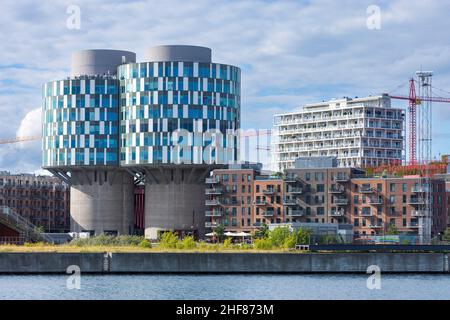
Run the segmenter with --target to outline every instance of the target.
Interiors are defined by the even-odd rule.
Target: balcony
[[[293,210],[291,211],[290,212],[290,216],[293,217],[300,217],[304,215],[304,210]]]
[[[333,179],[333,181],[339,182],[343,183],[341,182],[348,182],[350,180],[349,176],[343,175],[337,175],[339,176],[335,176]]]
[[[348,205],[349,201],[347,198],[334,198],[333,203],[337,205]]]
[[[284,199],[284,205],[289,206],[293,206],[298,205],[298,204],[297,200],[293,199]]]
[[[426,210],[415,210],[411,211],[411,216],[414,217],[424,217],[428,216],[428,215]]]
[[[374,191],[374,189],[369,186],[362,186],[360,189],[360,193],[373,193]]]
[[[374,216],[375,215],[375,211],[373,210],[362,210],[361,212],[361,216],[364,217]]]
[[[411,193],[424,193],[429,191],[429,188],[426,186],[415,186],[411,188]]]
[[[216,200],[218,199],[214,199],[212,200],[206,200],[205,203],[206,206],[216,206],[220,205],[220,201]]]
[[[218,195],[222,194],[222,188],[208,188],[206,189],[205,190],[205,194],[208,195]]]
[[[267,195],[271,195],[275,193],[275,189],[269,188],[264,190],[263,189],[263,194]]]
[[[408,200],[408,204],[413,205],[425,205],[426,203],[425,199],[421,198],[411,198]]]
[[[209,210],[205,211],[205,216],[208,217],[221,217],[223,214],[224,213],[220,210]]]
[[[267,209],[269,210],[265,210],[262,215],[265,217],[273,217],[274,215],[274,210],[272,209]]]
[[[345,188],[334,187],[330,187],[332,188],[329,188],[329,192],[333,194],[337,194],[345,192]]]
[[[205,183],[210,184],[215,184],[220,183],[214,178],[206,178]]]
[[[380,197],[370,197],[369,202],[370,205],[381,205],[383,203],[383,199]]]
[[[205,222],[205,228],[212,228],[217,226],[218,225],[217,222]]]
[[[267,202],[265,201],[256,201],[255,200],[254,205],[259,206],[263,206],[267,205]]]
[[[291,174],[287,174],[285,180],[286,183],[294,183],[299,182],[301,181],[299,177],[297,175]]]
[[[345,211],[337,211],[333,210],[329,212],[329,215],[333,217],[340,217],[345,216]]]
[[[288,193],[295,194],[302,194],[303,190],[303,189],[298,187],[296,188],[290,188],[290,191],[289,189]]]

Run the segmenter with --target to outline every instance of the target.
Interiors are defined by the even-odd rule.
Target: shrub
[[[232,246],[232,243],[230,238],[228,238],[224,240],[223,247],[228,249],[229,248],[233,247]]]
[[[31,243],[29,242],[25,242],[24,245],[26,247],[37,247],[42,246],[49,245],[49,244],[42,242]]]
[[[87,246],[139,246],[144,239],[143,237],[139,236],[131,236],[125,235],[117,236],[113,236],[102,234],[97,236],[88,238],[80,238],[72,240],[69,245],[82,247]]]
[[[296,235],[294,233],[290,235],[290,236],[286,238],[283,244],[283,247],[287,249],[290,248],[295,248],[296,242]]]
[[[139,247],[144,248],[152,248],[151,242],[147,239],[143,239],[139,244]]]
[[[273,245],[270,239],[255,239],[254,242],[254,248],[260,250],[269,250],[273,248]]]
[[[177,248],[184,249],[189,249],[187,250],[193,249],[196,247],[196,243],[192,236],[187,236],[182,239],[182,240],[178,242],[177,247]]]
[[[162,248],[171,249],[176,248],[178,243],[178,239],[177,235],[173,232],[171,232],[167,231],[169,232],[164,232],[161,237],[160,243],[160,247]]]

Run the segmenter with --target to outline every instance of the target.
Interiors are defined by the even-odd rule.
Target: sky
[[[334,98],[376,95],[384,92],[408,96],[408,79],[419,69],[434,71],[433,83],[441,95],[450,97],[450,18],[450,1],[434,0],[392,0],[384,1],[368,0],[316,0],[277,1],[261,0],[195,0],[191,1],[121,0],[0,0],[0,140],[17,136],[40,135],[42,83],[69,76],[71,54],[77,50],[98,48],[136,51],[138,61],[143,61],[145,49],[154,45],[169,44],[185,44],[207,46],[213,49],[213,61],[239,66],[242,70],[242,90],[241,105],[242,127],[246,129],[271,129],[273,125],[273,114],[291,111],[305,104]],[[39,141],[0,145],[0,170],[41,173],[41,145]],[[450,153],[450,104],[433,104],[433,155]],[[73,11],[73,5],[80,10],[80,29],[69,27]],[[393,106],[406,108],[406,102],[394,101]]]

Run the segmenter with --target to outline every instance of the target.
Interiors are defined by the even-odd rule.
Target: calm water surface
[[[450,275],[382,275],[380,290],[369,290],[366,285],[367,275],[100,275],[81,275],[81,288],[69,290],[66,285],[67,276],[55,275],[50,276],[46,275],[7,276],[3,275],[0,279],[0,299],[158,299],[256,299],[280,299],[284,300],[297,299],[426,299],[436,300],[450,299]]]

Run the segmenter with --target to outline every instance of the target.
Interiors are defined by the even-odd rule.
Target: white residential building
[[[405,115],[403,109],[391,108],[391,100],[388,95],[361,98],[346,98],[319,103],[309,104],[296,112],[274,115],[275,136],[274,146],[276,167],[280,171],[292,167],[296,158],[301,157],[324,156],[336,156],[340,167],[354,167],[377,166],[383,164],[400,163],[404,157],[404,129]]]

